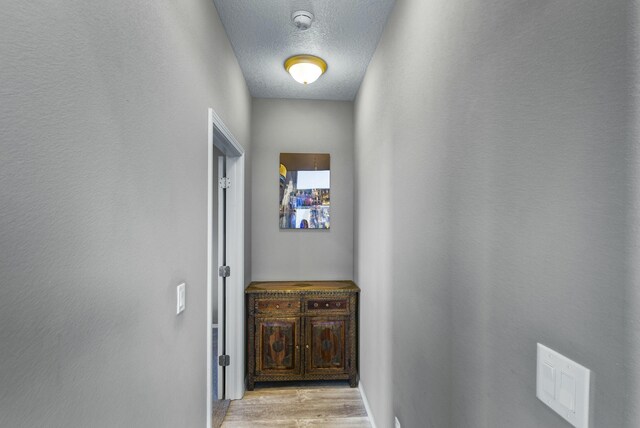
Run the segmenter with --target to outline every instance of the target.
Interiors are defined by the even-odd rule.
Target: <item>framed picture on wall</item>
[[[280,229],[305,229],[328,230],[330,226],[330,155],[313,153],[281,153],[279,169],[279,223]]]

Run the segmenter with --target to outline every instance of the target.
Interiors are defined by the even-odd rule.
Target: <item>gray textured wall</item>
[[[392,352],[394,344],[392,340],[392,297],[394,293],[391,257],[393,207],[391,203],[395,181],[393,167],[393,127],[391,105],[387,101],[389,87],[383,67],[376,65],[384,62],[387,56],[384,38],[378,47],[375,57],[369,67],[355,104],[355,154],[354,253],[354,280],[362,289],[360,304],[360,379],[378,427],[386,428],[393,418],[392,393]]]
[[[506,1],[483,2],[398,0],[356,101],[356,279],[363,290],[362,349],[363,354],[362,381],[380,427],[389,427],[395,412],[404,427],[565,428],[568,424],[535,398],[535,343],[542,342],[593,370],[592,427],[639,427],[637,399],[640,381],[638,318],[637,243],[629,218],[638,186],[631,129],[633,83],[630,63],[633,38],[628,0],[572,0],[560,2]],[[373,352],[382,342],[378,328],[392,325],[392,373],[381,368],[390,357]],[[379,315],[364,300],[373,294],[393,303]],[[392,207],[370,216],[374,198]],[[373,225],[392,231],[374,235],[367,233]]]
[[[629,91],[633,98],[631,103],[633,110],[629,116],[631,128],[630,139],[630,155],[631,172],[627,175],[632,188],[631,203],[629,209],[629,216],[631,232],[626,240],[629,248],[628,266],[629,278],[625,300],[625,367],[628,371],[628,393],[625,409],[626,424],[634,424],[640,427],[640,285],[640,230],[640,147],[637,143],[640,137],[640,73],[640,52],[637,48],[640,44],[640,5],[637,0],[633,0],[630,4],[630,8],[628,16],[632,26],[633,36],[628,39],[634,43],[634,51],[630,58],[632,62],[629,66],[635,83],[633,91]]]
[[[0,18],[0,305],[0,427],[112,427],[116,426],[203,427],[205,422],[206,354],[206,252],[207,107],[213,106],[245,148],[249,142],[250,98],[239,68],[211,1],[12,1],[4,1]],[[180,316],[175,316],[175,285],[187,281],[187,310]]]
[[[252,105],[251,127],[252,137],[252,280],[353,279],[353,103],[340,101],[255,99]],[[331,228],[327,230],[280,230],[278,222],[278,174],[279,156],[280,152],[329,153],[331,157]]]

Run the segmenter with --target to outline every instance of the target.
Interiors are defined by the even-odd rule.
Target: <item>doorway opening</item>
[[[208,120],[208,198],[207,255],[207,413],[206,419],[208,428],[212,426],[212,409],[225,410],[224,400],[241,399],[244,393],[244,348],[243,344],[244,320],[244,174],[245,152],[213,109],[209,109]]]
[[[226,397],[225,385],[226,365],[226,340],[225,336],[226,304],[226,279],[225,275],[226,257],[226,157],[214,144],[213,151],[213,168],[214,186],[212,198],[213,207],[212,212],[214,226],[211,231],[213,244],[211,258],[214,268],[218,267],[217,281],[211,283],[217,289],[211,293],[212,329],[211,333],[212,343],[212,370],[211,385],[212,391],[211,428],[217,428],[221,426],[228,409],[229,401]]]

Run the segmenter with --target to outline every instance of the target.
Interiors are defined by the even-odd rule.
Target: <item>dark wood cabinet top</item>
[[[344,280],[342,281],[263,281],[253,282],[246,288],[245,293],[249,294],[256,293],[267,293],[271,292],[286,293],[326,292],[338,293],[342,292],[347,293],[360,292],[359,287],[352,281]]]

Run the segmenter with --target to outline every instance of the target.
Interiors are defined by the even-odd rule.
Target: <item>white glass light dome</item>
[[[314,82],[327,70],[327,65],[325,61],[318,57],[309,55],[297,55],[286,60],[284,65],[286,69],[296,81],[302,84],[309,84]]]

